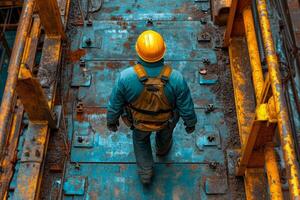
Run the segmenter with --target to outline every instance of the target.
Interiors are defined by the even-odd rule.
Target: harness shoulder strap
[[[134,66],[134,70],[138,77],[141,82],[145,82],[148,78],[148,76],[143,66],[139,64],[138,64]]]
[[[164,81],[168,81],[171,75],[172,71],[172,69],[169,65],[165,65],[162,70],[160,74],[160,78]]]

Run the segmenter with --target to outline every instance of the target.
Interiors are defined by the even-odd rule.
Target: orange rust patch
[[[192,164],[190,168],[192,169],[190,170],[196,170],[198,168],[196,164]]]
[[[107,62],[106,66],[111,69],[117,69],[122,67],[123,66],[121,62]]]
[[[82,57],[86,54],[86,50],[84,49],[80,49],[73,51],[69,51],[67,54],[67,61],[74,63],[75,62],[79,61],[81,57]]]
[[[120,165],[120,170],[123,171],[127,169],[127,165],[123,164]]]
[[[123,45],[126,49],[130,49],[130,43],[129,42],[125,42]]]

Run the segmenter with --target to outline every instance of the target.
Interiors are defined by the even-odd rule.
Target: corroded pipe
[[[243,10],[243,17],[248,50],[252,72],[253,85],[255,90],[256,102],[259,104],[261,98],[261,94],[264,86],[264,80],[259,50],[256,35],[254,22],[251,7],[248,7]],[[277,166],[277,162],[274,151],[273,146],[268,145],[265,148],[264,156],[265,154],[265,167],[268,179],[270,194],[272,200],[282,200],[283,198],[281,184],[279,175],[279,171]]]
[[[253,18],[252,11],[250,7],[248,7],[243,10],[243,17],[245,30],[245,34],[246,36],[249,55],[252,72],[252,76],[255,93],[257,102],[259,102],[263,88],[264,84],[264,79],[263,74],[260,57],[258,46]]]
[[[267,10],[266,0],[257,0],[257,5],[261,27],[266,57],[272,90],[275,103],[278,122],[278,128],[283,152],[287,175],[289,186],[290,199],[300,199],[299,171],[299,167],[297,162],[294,143],[293,139],[291,126],[289,120],[289,116],[282,87],[281,77],[279,69],[279,65],[278,60],[272,39],[272,35],[270,23]]]
[[[270,199],[275,200],[281,200],[283,199],[283,195],[282,191],[280,178],[279,173],[276,156],[272,145],[266,145],[265,150],[264,148],[265,164],[266,173],[268,178],[268,182],[270,195]]]
[[[2,157],[7,137],[9,130],[11,118],[11,114],[13,111],[13,100],[15,93],[16,84],[22,57],[24,50],[26,40],[30,27],[32,19],[32,16],[34,8],[34,0],[28,0],[24,2],[22,11],[19,22],[19,25],[11,56],[8,71],[8,75],[3,96],[1,105],[0,110],[0,157]]]

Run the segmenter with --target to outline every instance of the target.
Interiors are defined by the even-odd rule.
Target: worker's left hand
[[[107,127],[110,131],[115,132],[118,130],[119,122],[119,121],[114,122],[116,123],[109,123],[108,121],[107,126]]]
[[[194,132],[195,130],[195,126],[190,126],[192,127],[186,127],[185,129],[188,134],[190,134]]]

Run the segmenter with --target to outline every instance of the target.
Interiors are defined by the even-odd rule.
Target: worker
[[[162,36],[159,33],[149,30],[144,32],[138,37],[135,48],[139,58],[137,64],[122,71],[111,94],[108,105],[107,116],[107,126],[110,131],[117,132],[119,124],[119,119],[121,116],[123,120],[133,131],[133,142],[139,177],[143,184],[150,184],[154,173],[154,164],[150,140],[150,136],[152,132],[156,132],[155,138],[156,144],[156,156],[163,156],[167,154],[171,148],[173,143],[172,136],[173,131],[180,117],[183,119],[187,133],[194,132],[197,120],[191,95],[187,84],[182,74],[164,63],[164,55],[166,51],[166,45]]]

